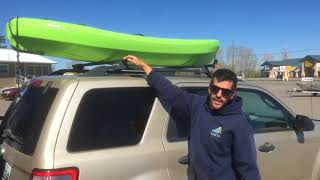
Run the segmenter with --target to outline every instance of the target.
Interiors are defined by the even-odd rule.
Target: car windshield
[[[2,133],[2,135],[5,139],[5,142],[14,148],[21,152],[29,155],[33,154],[37,144],[41,131],[47,115],[54,99],[57,95],[58,89],[51,87],[53,82],[47,82],[46,84],[42,84],[41,85],[42,81],[38,81],[31,84],[27,87],[21,92],[21,97],[17,97],[16,101],[9,113],[8,119],[6,119],[7,123],[6,127]]]

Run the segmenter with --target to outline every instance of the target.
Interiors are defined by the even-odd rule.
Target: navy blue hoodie
[[[149,85],[156,90],[158,97],[163,104],[169,105],[179,111],[179,114],[185,114],[186,120],[190,120],[191,126],[191,131],[189,145],[189,162],[193,169],[198,180],[236,180],[239,175],[246,180],[261,180],[256,161],[256,152],[252,129],[246,117],[242,112],[241,108],[242,104],[242,99],[237,96],[219,110],[213,110],[209,107],[207,97],[188,93],[181,89],[175,86],[169,81],[157,72],[152,71],[148,76],[147,80]]]

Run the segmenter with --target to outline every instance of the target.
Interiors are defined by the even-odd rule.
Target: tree
[[[214,58],[218,60],[218,62],[224,62],[224,53],[222,49],[219,49],[216,54],[216,58]]]
[[[216,69],[222,69],[220,68],[229,69],[231,70],[232,67],[230,67],[232,66],[227,64],[223,61],[218,61],[217,66],[216,64]]]
[[[6,41],[6,39],[4,35],[0,35],[0,48],[6,48],[7,47],[5,43]]]
[[[247,78],[256,78],[260,77],[260,72],[256,70],[252,70],[248,69],[250,70],[246,70],[244,75],[246,79]]]
[[[263,56],[263,61],[269,61],[273,60],[273,55],[270,53],[266,52]]]
[[[235,73],[241,76],[245,75],[245,78],[249,78],[256,77],[259,73],[257,70],[257,66],[258,60],[257,56],[254,54],[252,49],[244,46],[235,46],[233,45],[227,49],[227,53],[228,65],[233,69]]]
[[[237,51],[237,47],[231,46],[227,48],[227,64],[230,65],[231,69],[234,70],[235,60],[237,52],[235,51]]]
[[[288,50],[284,48],[281,50],[281,59],[283,60],[288,59]]]
[[[215,66],[215,68],[222,68],[226,65],[224,61],[224,53],[222,49],[219,49],[216,54],[215,58],[211,61],[211,64],[213,64],[215,59],[216,61],[217,59],[217,62]]]
[[[239,69],[240,74],[245,76],[247,78],[252,78],[257,77],[257,65],[258,59],[256,55],[254,54],[252,49],[250,48],[244,47],[240,47],[239,54],[240,52]]]

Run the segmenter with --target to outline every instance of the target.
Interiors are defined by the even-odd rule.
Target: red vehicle
[[[13,100],[16,95],[18,92],[18,88],[14,87],[10,87],[12,88],[7,88],[2,90],[2,97],[7,100]]]

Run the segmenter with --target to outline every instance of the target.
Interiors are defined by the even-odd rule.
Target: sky
[[[131,34],[139,33],[148,36],[170,38],[197,39],[216,39],[220,41],[221,49],[226,53],[226,48],[231,46],[234,40],[235,46],[243,46],[254,49],[253,50],[260,60],[266,52],[273,55],[273,60],[280,60],[281,52],[285,49],[288,53],[288,58],[296,58],[303,57],[307,55],[320,55],[320,13],[319,9],[320,5],[320,0],[240,0],[196,0],[198,1],[180,0],[108,0],[103,1],[93,0],[88,1],[82,0],[56,0],[52,1],[38,0],[16,0],[14,1],[2,1],[0,15],[0,34],[5,34],[5,23],[14,17],[46,18],[47,19],[86,25],[102,29]],[[58,62],[56,69],[64,68],[68,63],[66,60],[49,57],[53,60]]]

